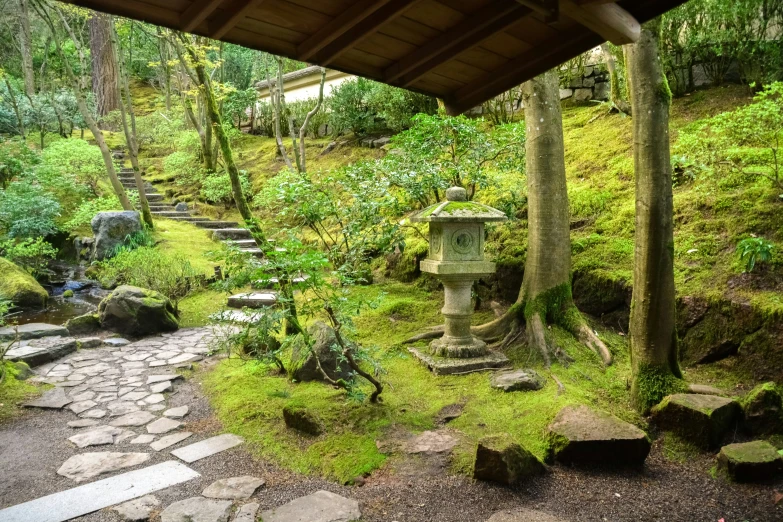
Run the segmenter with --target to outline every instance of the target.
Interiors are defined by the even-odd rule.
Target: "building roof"
[[[638,39],[641,24],[685,2],[681,0],[627,0],[616,2],[609,0],[61,0],[85,7],[209,37],[319,65],[420,92],[443,99],[450,114],[461,113],[608,40],[619,45]]]
[[[283,84],[299,79],[311,76],[320,76],[321,66],[308,66],[308,67],[288,73],[283,75]],[[256,83],[255,88],[259,90],[268,88],[270,84],[274,85],[278,79],[272,76],[271,81],[263,80]]]

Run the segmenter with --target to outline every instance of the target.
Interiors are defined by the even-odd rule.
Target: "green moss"
[[[211,239],[211,232],[197,227],[189,223],[165,219],[155,219],[155,229],[153,235],[158,247],[172,255],[182,255],[188,259],[193,268],[208,276],[213,275],[216,263],[210,259],[210,254],[223,248],[221,244]]]
[[[227,297],[226,293],[214,290],[205,289],[190,294],[178,302],[179,323],[182,328],[203,326],[209,324],[209,316],[219,311],[225,306]]]
[[[572,332],[576,331],[584,321],[579,312],[573,305],[572,289],[570,282],[556,286],[537,295],[534,299],[530,299],[525,302],[524,316],[527,321],[533,316],[538,315],[543,319],[545,318],[547,322],[557,324]]]
[[[24,270],[5,258],[0,258],[0,299],[9,301],[19,306],[39,307],[44,306],[48,299],[48,294],[34,278]]]
[[[38,388],[27,382],[15,379],[15,377],[19,371],[13,363],[6,361],[0,361],[0,364],[4,365],[6,374],[4,379],[0,385],[0,422],[7,420],[17,415],[21,412],[20,403],[31,398],[38,392]]]
[[[74,296],[74,294],[73,290],[69,290],[71,289],[64,291],[62,295],[63,298],[70,298]]]
[[[666,396],[685,391],[687,387],[685,381],[675,376],[669,367],[664,368],[641,364],[637,369],[632,381],[631,393],[634,403],[640,411],[645,414],[654,406],[662,401]]]
[[[702,450],[693,444],[688,440],[683,438],[672,432],[664,432],[662,436],[662,453],[668,460],[682,464],[701,454]]]

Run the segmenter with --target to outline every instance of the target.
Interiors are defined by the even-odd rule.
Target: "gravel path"
[[[360,501],[364,522],[484,522],[496,511],[521,507],[540,510],[573,521],[717,521],[722,518],[727,522],[744,521],[762,522],[783,520],[783,503],[774,504],[775,491],[783,491],[783,480],[764,485],[734,485],[710,477],[707,471],[713,464],[710,456],[700,457],[679,465],[666,460],[656,444],[643,472],[623,471],[589,471],[556,466],[547,475],[512,488],[505,488],[435,471],[442,468],[424,463],[419,474],[411,463],[398,463],[376,473],[362,486],[343,486],[322,480],[298,475],[252,457],[243,445],[188,465],[202,477],[155,493],[164,508],[173,502],[198,495],[215,480],[243,475],[251,475],[265,479],[267,484],[251,499],[265,509],[277,507],[298,497],[323,489]],[[221,432],[195,380],[175,381],[173,391],[166,393],[165,408],[187,405],[190,409],[183,428],[195,434],[188,440],[159,452],[152,451],[147,445],[130,444],[130,438],[115,445],[79,449],[66,439],[79,431],[66,425],[79,417],[69,410],[32,410],[0,427],[0,509],[75,487],[75,481],[57,474],[59,467],[71,456],[92,451],[147,452],[152,456],[143,465],[90,479],[84,483],[173,459],[170,451]],[[159,351],[166,345],[178,345],[182,354],[186,345],[198,348],[206,332],[202,330],[182,330],[173,337],[145,340],[127,347],[101,349],[117,360],[105,362],[112,368],[119,366],[123,372],[138,368],[122,369],[125,355],[133,355],[141,349]],[[115,522],[121,519],[116,513],[107,509],[77,519],[85,521]],[[150,368],[146,364],[143,375],[167,373],[171,367]],[[92,352],[84,351],[71,356],[71,360]],[[42,371],[56,372],[54,363]],[[146,433],[145,429],[130,427],[138,434]],[[154,415],[160,415],[161,408],[153,408]],[[152,405],[140,404],[146,411]],[[92,409],[107,408],[97,404]]]

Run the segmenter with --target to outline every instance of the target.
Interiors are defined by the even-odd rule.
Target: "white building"
[[[321,75],[319,66],[312,66],[283,75],[283,82],[286,102],[293,102],[316,98],[318,97]],[[352,75],[327,68],[324,89],[324,96],[329,96],[333,88],[348,80],[356,78]],[[259,101],[268,101],[270,96],[269,83],[265,80],[256,84]],[[276,83],[276,78],[271,79],[272,86]]]

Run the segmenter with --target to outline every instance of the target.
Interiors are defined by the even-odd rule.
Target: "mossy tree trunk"
[[[33,57],[31,29],[28,5],[28,0],[19,0],[19,42],[21,54],[21,61],[24,80],[25,92],[28,97],[34,96],[35,92],[35,81],[33,63]]]
[[[605,42],[601,47],[602,52],[610,78],[610,100],[617,110],[630,115],[632,110],[630,103],[623,97],[620,80],[620,69],[624,67],[624,64],[618,64],[609,42]]]
[[[644,25],[640,40],[627,48],[628,66],[634,117],[633,133],[636,194],[635,245],[633,288],[630,325],[630,339],[633,377],[631,390],[634,403],[640,411],[645,412],[669,393],[683,386],[678,361],[675,316],[673,205],[669,131],[669,111],[671,95],[661,64],[659,48],[660,19]]]

